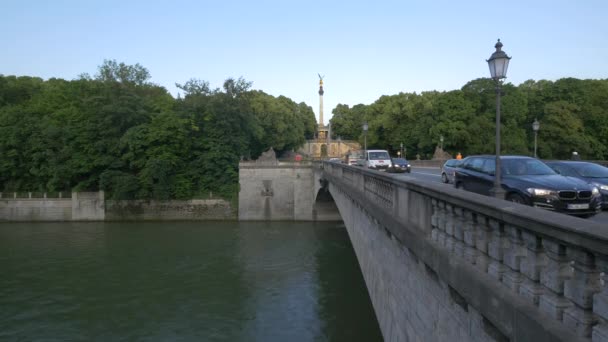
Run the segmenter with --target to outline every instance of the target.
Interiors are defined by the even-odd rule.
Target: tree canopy
[[[132,66],[106,59],[93,79],[85,74],[73,81],[0,75],[0,191],[34,191],[105,190],[109,199],[182,199],[208,196],[209,192],[225,197],[233,197],[238,191],[238,161],[242,158],[255,158],[271,146],[279,152],[295,149],[303,144],[306,136],[313,136],[316,125],[312,108],[302,103],[298,104],[283,96],[276,97],[251,89],[251,83],[241,78],[228,78],[221,88],[211,89],[208,82],[193,79],[178,87],[184,91],[184,97],[173,98],[164,88],[149,82],[149,71],[138,64]]]
[[[359,104],[352,107],[340,103],[334,110],[331,122],[333,136],[356,139],[363,143],[362,124],[366,120],[369,125],[367,140],[368,146],[398,151],[402,142],[409,158],[419,155],[423,158],[430,158],[439,144],[440,136],[444,137],[443,149],[455,155],[459,152],[465,155],[486,153],[493,154],[495,150],[496,88],[491,79],[484,78],[471,81],[458,90],[444,92],[400,93],[396,95],[383,96],[370,105]],[[502,87],[501,108],[501,149],[503,154],[533,155],[534,134],[531,123],[537,118],[541,125],[538,134],[538,157],[546,159],[568,159],[573,151],[577,151],[584,159],[608,160],[608,80],[582,80],[571,78],[564,78],[554,82],[545,80],[529,80],[519,85],[506,84]]]
[[[106,59],[94,77],[83,74],[76,80],[48,79],[0,75],[0,191],[36,191],[105,190],[109,199],[183,199],[208,196],[209,192],[225,197],[233,197],[238,191],[238,162],[242,159],[254,159],[271,146],[280,153],[295,150],[315,135],[317,124],[311,107],[282,96],[276,97],[251,88],[252,83],[241,78],[229,78],[219,87],[213,89],[207,81],[194,79],[176,85],[184,94],[175,98],[164,88],[150,82],[150,72],[140,64],[129,65]],[[362,123],[368,121],[367,146],[398,151],[402,142],[410,158],[418,154],[425,159],[431,157],[442,135],[444,149],[453,154],[494,153],[496,102],[495,84],[489,79],[475,79],[457,90],[442,92],[403,93],[383,96],[370,105],[339,105],[333,109],[332,130],[334,137],[363,141]],[[566,78],[555,81],[529,80],[519,85],[505,84],[503,88],[501,119],[502,151],[506,154],[532,154],[534,137],[531,125],[535,118],[542,124],[538,136],[538,156],[545,159],[566,159],[576,150],[585,159],[608,159],[608,80],[584,80]]]

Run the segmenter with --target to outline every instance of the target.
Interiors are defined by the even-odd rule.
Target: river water
[[[355,255],[344,227],[334,223],[267,223],[213,222],[159,223],[34,223],[0,224],[0,341],[382,341],[379,327]]]

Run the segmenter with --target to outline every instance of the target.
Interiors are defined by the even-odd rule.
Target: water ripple
[[[5,276],[0,278],[0,341],[266,341],[328,341],[332,340],[367,341],[380,340],[380,334],[358,265],[344,229],[333,226],[308,223],[93,223],[0,225],[0,267]]]

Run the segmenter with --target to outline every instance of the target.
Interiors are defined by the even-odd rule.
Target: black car
[[[563,176],[573,177],[581,179],[598,188],[602,196],[603,204],[602,206],[604,209],[608,208],[608,168],[595,163],[579,161],[547,161],[546,164]]]
[[[505,192],[505,199],[510,201],[555,211],[583,217],[590,217],[601,211],[602,200],[598,188],[582,180],[560,175],[544,163],[534,158],[522,156],[501,156],[501,185]],[[462,160],[462,164],[455,172],[455,187],[485,195],[490,195],[495,179],[495,156],[471,156]]]
[[[463,160],[455,159],[450,159],[446,161],[442,167],[441,174],[442,182],[445,183],[453,183],[454,181],[454,176],[456,168],[460,166],[462,161]]]
[[[411,166],[409,162],[406,159],[402,158],[392,158],[392,167],[390,167],[388,171],[390,172],[401,173],[405,172],[410,173],[411,171]]]

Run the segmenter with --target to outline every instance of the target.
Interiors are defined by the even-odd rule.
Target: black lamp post
[[[406,158],[403,152],[403,144],[401,141],[400,146],[401,156],[404,158]]]
[[[533,123],[532,122],[532,126],[534,133],[534,157],[537,158],[537,136],[540,126],[540,124],[536,117]]]
[[[366,122],[364,122],[362,128],[363,128],[364,136],[364,154],[366,162],[365,163],[366,168],[367,166],[367,157],[368,159],[367,152],[367,147],[366,138],[368,130],[368,123]]]
[[[498,38],[498,41],[495,45],[496,50],[487,61],[491,73],[491,77],[496,83],[496,152],[495,175],[495,181],[493,191],[495,197],[498,198],[504,199],[504,191],[501,186],[501,167],[500,156],[501,152],[500,119],[500,111],[501,89],[502,81],[506,76],[510,58],[505,52],[501,50],[503,45]]]

